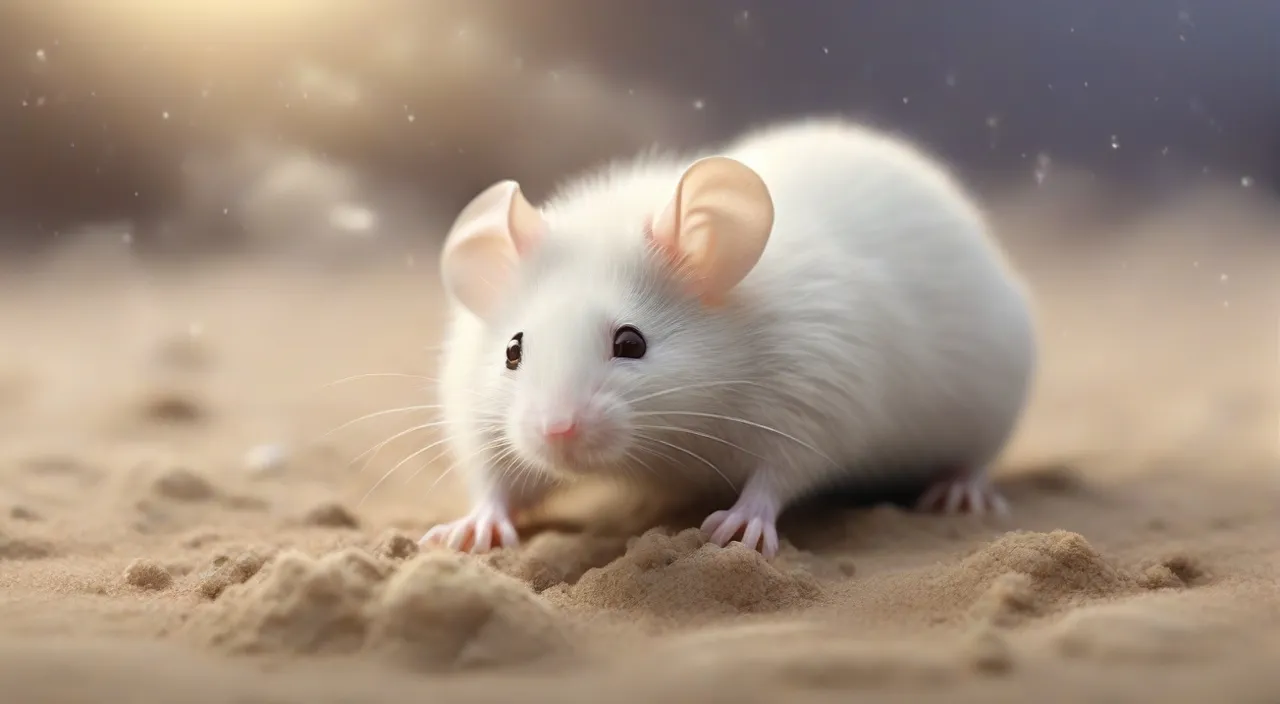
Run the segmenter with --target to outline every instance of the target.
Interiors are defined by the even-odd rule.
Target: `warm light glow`
[[[240,32],[242,36],[262,36],[266,34],[289,35],[307,31],[317,22],[327,22],[363,7],[367,11],[377,11],[376,3],[346,2],[339,0],[181,0],[113,0],[102,3],[76,3],[72,20],[100,26],[104,32],[120,29],[160,40],[159,32],[171,32],[181,35],[192,33],[212,37],[228,32]],[[227,34],[226,39],[232,39],[235,34]]]

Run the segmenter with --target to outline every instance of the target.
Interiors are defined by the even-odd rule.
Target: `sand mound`
[[[588,570],[574,585],[549,590],[543,594],[554,602],[581,608],[619,612],[636,611],[674,623],[687,623],[734,615],[771,613],[817,603],[823,599],[822,589],[817,580],[803,570],[784,568],[781,563],[770,564],[759,553],[734,543],[724,550],[706,543],[706,538],[695,528],[671,536],[655,529],[634,540],[621,558],[603,567]]]
[[[609,564],[626,552],[628,541],[626,537],[588,535],[549,532],[533,536],[520,551],[502,550],[484,557],[484,562],[498,570],[528,584],[537,594],[556,586],[576,583],[589,570]]]
[[[1136,585],[1133,577],[1106,561],[1080,535],[1064,531],[1048,533],[1014,533],[1005,536],[966,559],[950,576],[950,588],[972,593],[981,592],[972,611],[977,618],[1003,625],[1012,625],[1026,617],[1041,616],[1053,610],[1068,608],[1073,602],[1103,598],[1130,590]]]
[[[522,663],[567,651],[569,642],[559,616],[523,584],[468,557],[446,552],[429,552],[398,563],[353,547],[315,559],[295,551],[282,552],[246,583],[228,587],[193,626],[207,643],[230,652],[246,654],[347,655],[365,651],[416,670],[433,671]]]
[[[1016,531],[1005,535],[976,551],[926,589],[952,594],[974,595],[969,614],[979,622],[1002,627],[1016,626],[1028,620],[1068,610],[1082,604],[1159,589],[1179,589],[1203,583],[1204,573],[1189,557],[1178,556],[1133,567],[1122,566],[1103,556],[1078,533],[1060,530],[1046,533]]]
[[[196,586],[197,593],[208,599],[216,599],[229,587],[245,582],[257,574],[271,557],[269,551],[249,550],[236,555],[218,554],[213,559],[209,568],[199,574]]]

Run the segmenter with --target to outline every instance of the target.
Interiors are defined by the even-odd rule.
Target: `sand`
[[[652,499],[589,485],[557,497],[528,525],[521,550],[478,557],[418,550],[415,540],[432,523],[463,511],[461,486],[434,449],[395,466],[440,437],[427,427],[361,455],[378,442],[436,417],[429,407],[386,413],[334,429],[367,413],[433,403],[430,386],[441,311],[427,242],[410,261],[399,254],[336,266],[232,256],[181,269],[146,267],[101,245],[2,274],[0,352],[0,675],[7,702],[137,702],[670,701],[1024,701],[1275,701],[1280,698],[1280,587],[1277,475],[1280,446],[1280,218],[1256,205],[1216,197],[1117,225],[1086,225],[1036,204],[1001,209],[1001,232],[1035,292],[1042,315],[1043,365],[1025,422],[999,467],[998,480],[1016,512],[1006,520],[918,515],[889,506],[823,509],[785,519],[782,552],[772,563],[738,545],[715,549],[696,531],[697,511],[671,511]]]

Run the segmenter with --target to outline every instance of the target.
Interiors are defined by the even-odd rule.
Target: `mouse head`
[[[737,346],[728,308],[733,290],[759,262],[773,226],[773,201],[761,177],[741,162],[719,155],[694,162],[674,181],[658,208],[638,207],[625,184],[578,195],[575,202],[545,214],[526,200],[514,180],[496,183],[478,196],[461,212],[444,245],[440,268],[447,295],[482,321],[488,338],[481,349],[477,412],[495,421],[486,425],[501,455],[526,468],[573,474],[616,472],[621,464],[647,465],[643,450],[670,460],[684,458],[662,449],[681,442],[669,426],[689,426],[688,418],[662,417],[663,410],[697,411],[720,377],[742,376],[733,372]]]

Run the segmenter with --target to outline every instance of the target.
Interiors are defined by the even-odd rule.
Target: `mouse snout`
[[[515,411],[512,437],[522,456],[549,470],[577,474],[589,474],[606,470],[626,448],[628,430],[620,408],[605,395],[583,395],[576,398],[518,406]]]
[[[580,423],[576,414],[568,414],[548,417],[544,422],[542,429],[544,438],[550,443],[564,443],[572,441],[579,433]]]

